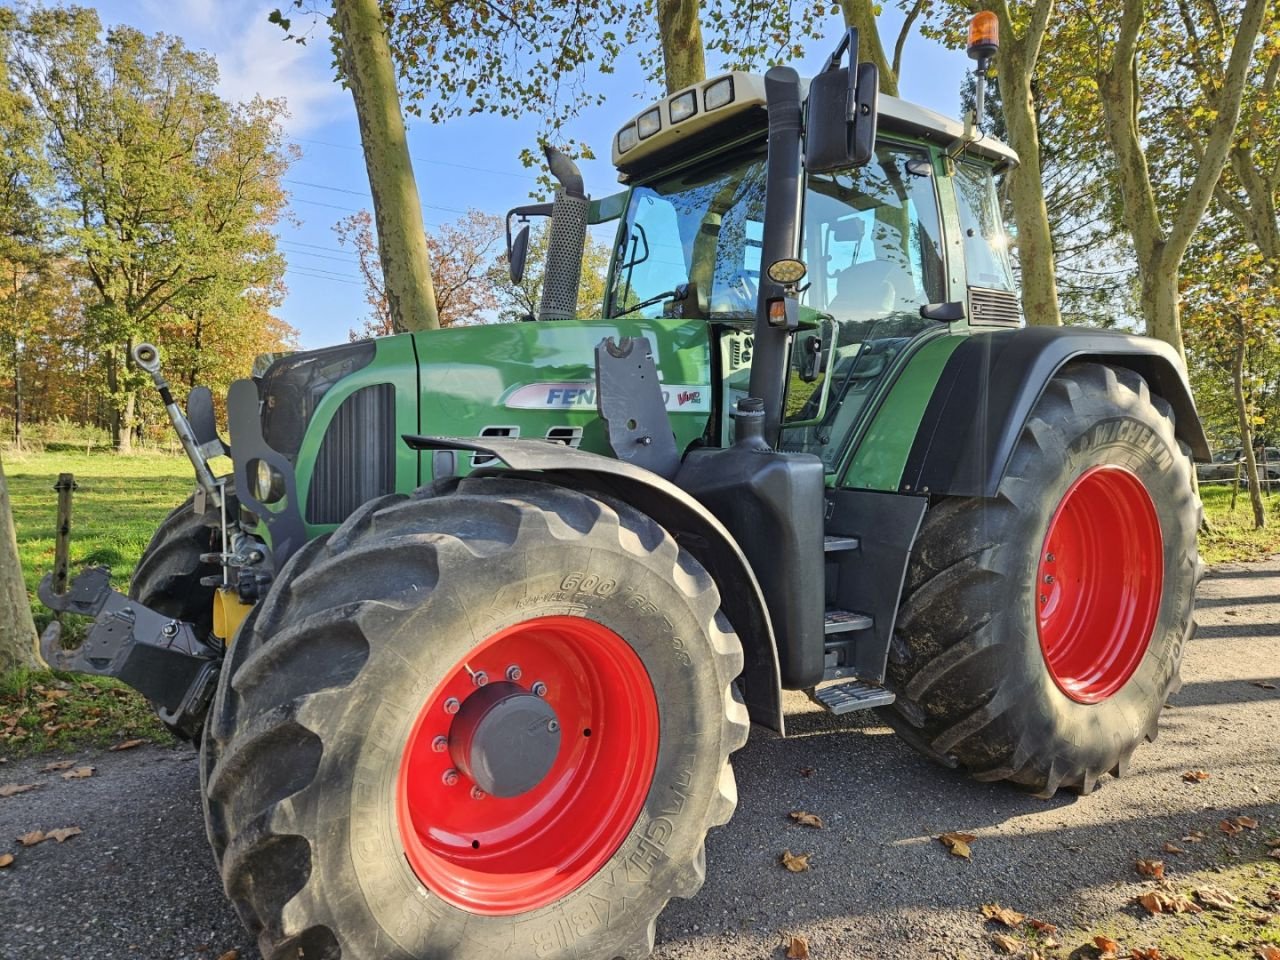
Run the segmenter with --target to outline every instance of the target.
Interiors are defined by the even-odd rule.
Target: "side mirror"
[[[520,229],[509,247],[508,256],[511,281],[517,285],[523,280],[529,240],[529,225],[525,224]]]
[[[507,254],[509,262],[512,283],[519,283],[523,278],[529,240],[529,226],[526,219],[531,216],[551,216],[554,208],[553,203],[545,203],[517,207],[508,211],[505,222]],[[513,238],[511,220],[519,216],[523,225]]]
[[[805,154],[806,166],[810,172],[827,173],[867,164],[873,156],[878,117],[878,70],[873,63],[858,64],[858,30],[850,28],[820,74],[812,79],[808,99]],[[849,67],[840,66],[847,50],[849,57]]]

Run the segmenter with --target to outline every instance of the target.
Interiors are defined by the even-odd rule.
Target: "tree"
[[[549,231],[545,225],[531,232],[524,275],[520,283],[513,283],[510,278],[508,261],[504,253],[490,268],[490,277],[499,302],[499,317],[506,322],[516,322],[536,317],[540,303]],[[611,248],[609,244],[598,242],[588,233],[585,245],[578,295],[577,319],[591,319],[603,316],[603,303]]]
[[[0,673],[16,667],[35,667],[39,664],[35,654],[36,632],[18,553],[10,501],[2,463],[0,461]]]
[[[443,225],[427,239],[434,270],[440,326],[461,325],[481,322],[499,307],[499,299],[492,282],[490,268],[499,247],[503,226],[501,218],[471,209],[456,220]],[[341,220],[334,226],[340,245],[352,248],[357,256],[371,313],[360,330],[351,330],[352,340],[397,333],[389,308],[381,266],[374,252],[378,247],[372,218],[368,211],[360,211]]]
[[[926,6],[925,0],[913,0],[904,11],[904,21],[896,39],[892,62],[886,55],[879,29],[878,20],[881,10],[881,4],[866,0],[838,0],[845,26],[859,29],[861,49],[859,59],[874,63],[878,67],[881,92],[898,97],[903,49],[912,27]]]
[[[408,149],[391,51],[378,0],[336,0],[332,24],[340,40],[342,78],[352,93],[358,119],[379,238],[379,256],[388,312],[393,326],[398,332],[437,329],[441,324],[438,301],[422,219],[421,206]]]
[[[1140,301],[1148,332],[1184,353],[1179,298],[1179,272],[1191,239],[1209,207],[1220,176],[1230,154],[1257,38],[1268,17],[1268,0],[1245,0],[1237,23],[1231,24],[1226,4],[1208,0],[1200,5],[1225,37],[1231,37],[1227,61],[1216,65],[1217,75],[1203,84],[1207,94],[1197,105],[1195,135],[1202,145],[1197,160],[1184,168],[1186,175],[1174,194],[1156,189],[1147,155],[1151,132],[1143,130],[1143,119],[1158,115],[1163,99],[1158,95],[1168,78],[1143,85],[1143,53],[1150,53],[1156,64],[1170,72],[1180,66],[1187,39],[1180,24],[1171,22],[1167,6],[1153,9],[1143,0],[1122,0],[1118,18],[1112,16],[1113,5],[1099,0],[1077,0],[1074,13],[1092,26],[1097,90],[1104,121],[1103,131],[1113,155],[1122,204],[1122,216],[1132,240],[1140,284]]]
[[[285,108],[277,100],[231,105],[216,97],[217,67],[211,56],[189,51],[177,39],[119,27],[103,35],[96,13],[75,8],[34,10],[13,22],[6,65],[44,127],[44,150],[56,179],[66,241],[64,253],[81,262],[95,295],[87,310],[86,336],[97,345],[110,398],[112,435],[122,453],[131,449],[141,377],[128,353],[140,339],[154,337],[163,318],[225,282],[245,291],[278,283],[284,267],[271,228],[286,200],[279,182],[288,164],[277,120]]]

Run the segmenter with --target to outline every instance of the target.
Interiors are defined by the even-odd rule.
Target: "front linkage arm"
[[[109,570],[100,566],[88,567],[74,579],[64,594],[54,593],[51,574],[44,578],[37,589],[41,601],[52,610],[96,617],[83,644],[75,649],[62,649],[60,625],[54,620],[41,639],[41,653],[52,669],[115,677],[139,691],[154,704],[163,722],[192,738],[198,735],[215,685],[222,653],[197,638],[190,624],[167,617],[136,602],[110,587]]]

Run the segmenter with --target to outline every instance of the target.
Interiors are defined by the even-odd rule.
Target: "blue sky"
[[[279,225],[280,247],[287,258],[289,294],[279,313],[299,331],[302,347],[313,348],[342,341],[367,312],[353,254],[339,247],[331,226],[348,213],[371,206],[351,95],[332,81],[329,46],[323,34],[306,47],[285,41],[283,33],[266,19],[271,9],[285,3],[247,0],[114,0],[96,5],[105,24],[128,23],[149,33],[162,32],[182,37],[188,46],[213,53],[220,66],[222,96],[241,101],[256,95],[286,98],[291,112],[284,129],[302,153],[287,176],[290,217]],[[409,139],[428,231],[472,207],[497,215],[528,200],[535,174],[519,164],[519,149],[534,142],[536,121],[473,116],[434,126],[424,121],[409,121]],[[619,125],[662,91],[646,86],[635,60],[627,57],[614,75],[596,78],[595,87],[611,96],[605,106],[588,108],[567,133],[591,144],[602,159],[582,163],[589,194],[601,197],[618,189],[608,158],[611,137]],[[904,97],[950,115],[957,114],[962,75],[970,64],[965,56],[913,35],[906,47],[901,87]],[[812,75],[840,36],[840,20],[829,16],[830,40],[812,44],[796,69]],[[900,21],[895,10],[885,9],[882,31],[890,43]]]

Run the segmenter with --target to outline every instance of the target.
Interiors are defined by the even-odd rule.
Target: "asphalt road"
[[[1164,716],[1160,739],[1137,752],[1129,777],[1105,781],[1093,795],[1041,801],[1006,786],[979,784],[923,761],[869,715],[836,721],[796,695],[787,702],[792,738],[784,741],[758,730],[735,759],[741,803],[734,819],[708,840],[708,882],[696,900],[674,902],[659,920],[657,958],[780,958],[783,933],[803,934],[817,958],[986,958],[994,955],[978,906],[994,900],[1058,925],[1066,949],[1086,942],[1094,925],[1123,907],[1135,893],[1134,859],[1155,855],[1163,842],[1227,816],[1246,815],[1280,829],[1280,692],[1257,684],[1280,683],[1280,557],[1266,563],[1214,568],[1201,589],[1199,634],[1186,655],[1183,687]],[[94,776],[76,781],[38,772],[53,756],[0,765],[0,784],[42,781],[41,789],[0,800],[0,852],[17,852],[15,864],[0,871],[0,957],[4,960],[216,960],[234,947],[242,960],[259,957],[222,894],[203,835],[195,758],[188,749],[147,746],[123,753],[81,752],[74,760],[97,767]],[[933,837],[954,829],[976,834],[971,861],[951,857]],[[22,849],[12,840],[29,831],[79,825],[83,834]],[[788,874],[776,862],[783,849],[812,854],[809,873]],[[1215,854],[1207,842],[1179,857],[1179,870],[1211,866]],[[792,823],[786,814],[802,808],[822,815],[827,828],[815,831]],[[1204,783],[1185,784],[1180,773],[1194,768],[1212,773]]]

